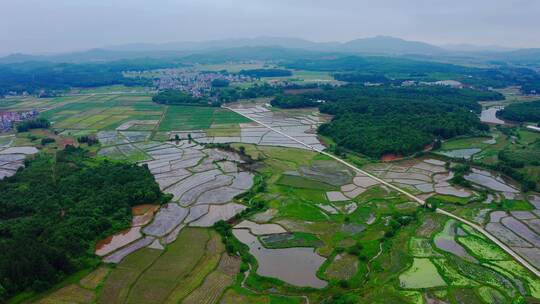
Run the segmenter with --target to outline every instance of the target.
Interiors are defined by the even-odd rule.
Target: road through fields
[[[290,139],[313,151],[327,156],[341,163],[357,172],[367,176],[385,185],[386,186],[403,194],[415,201],[421,205],[427,204],[424,200],[376,176],[357,167],[334,155],[317,148],[311,146],[287,134],[249,116],[232,108],[226,107],[224,106],[223,108],[230,110],[251,120],[261,125],[266,128]],[[538,277],[540,277],[540,271],[514,251],[491,234],[482,227],[467,220],[442,209],[437,209],[436,212],[446,215],[470,226],[491,240],[521,264]]]

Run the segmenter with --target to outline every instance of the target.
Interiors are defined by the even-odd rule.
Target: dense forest
[[[380,74],[370,74],[359,72],[349,72],[347,73],[334,73],[333,76],[336,80],[340,81],[356,83],[376,83],[387,84],[392,81],[385,76]]]
[[[272,104],[278,106],[289,107],[303,106],[302,100],[309,100],[320,99],[326,101],[319,106],[321,112],[334,115],[334,119],[330,122],[322,125],[319,129],[320,133],[331,138],[340,146],[374,157],[379,157],[385,153],[408,154],[420,151],[433,142],[436,138],[445,139],[460,135],[488,130],[486,126],[480,123],[477,114],[482,110],[477,101],[503,99],[504,97],[498,93],[490,91],[481,91],[466,89],[453,89],[445,87],[432,86],[403,88],[386,86],[374,87],[368,87],[357,85],[350,85],[336,88],[327,88],[319,93],[311,93],[304,95],[287,96]]]
[[[193,105],[208,106],[209,102],[203,98],[199,98],[195,97],[188,93],[178,90],[165,90],[160,92],[152,98],[153,101],[160,104],[175,105]]]
[[[511,121],[524,122],[533,122],[540,123],[540,100],[536,101],[530,102],[512,104],[505,107],[504,109],[497,112],[497,116],[503,119]]]
[[[292,72],[288,70],[282,69],[251,69],[249,70],[240,70],[239,74],[248,76],[256,78],[269,77],[282,77],[291,76]]]
[[[26,162],[27,167],[13,176],[0,181],[0,280],[0,301],[21,291],[29,289],[39,291],[45,290],[68,274],[85,267],[93,258],[93,246],[96,241],[112,233],[129,226],[131,218],[131,206],[146,203],[163,203],[171,198],[161,193],[157,184],[147,168],[135,165],[94,159],[88,156],[85,150],[68,146],[65,150],[57,152],[56,156],[40,154],[34,160]]]
[[[83,63],[79,64],[65,63],[37,62],[28,62],[0,65],[0,96],[13,92],[19,94],[23,92],[27,92],[31,94],[36,94],[42,91],[49,91],[66,90],[72,87],[91,87],[122,84],[127,86],[144,85],[151,85],[151,79],[135,78],[126,78],[123,74],[124,71],[135,70],[139,71],[170,67],[172,63],[168,61],[164,61],[156,59],[135,59],[133,60],[124,60],[105,63]]]

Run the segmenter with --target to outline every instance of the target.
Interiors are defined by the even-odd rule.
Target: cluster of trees
[[[16,130],[19,132],[26,132],[32,129],[38,129],[42,128],[46,129],[50,127],[50,123],[47,119],[43,118],[35,118],[27,120],[26,120],[16,125]]]
[[[517,103],[509,105],[496,113],[501,118],[507,120],[521,122],[535,122],[540,123],[540,100],[535,101],[523,103]]]
[[[91,146],[99,143],[98,139],[94,136],[84,135],[77,138],[77,142],[83,144],[81,143],[85,143],[89,146]]]
[[[283,88],[274,87],[266,83],[262,84],[256,84],[253,86],[246,88],[232,87],[220,88],[217,90],[213,90],[212,93],[221,103],[234,101],[241,99],[248,99],[262,97],[267,97],[274,96],[283,92]]]
[[[160,104],[177,105],[209,105],[208,101],[204,100],[205,99],[195,97],[188,93],[178,90],[165,90],[160,92],[152,98],[153,101]]]
[[[250,69],[248,70],[241,70],[238,74],[249,76],[254,78],[271,77],[283,77],[292,76],[292,72],[290,70],[282,69]]]
[[[487,131],[488,127],[480,122],[476,114],[482,110],[477,101],[492,98],[500,98],[499,94],[489,91],[481,91],[466,89],[455,89],[444,87],[410,87],[406,88],[385,86],[377,87],[369,87],[353,85],[334,88],[327,88],[319,93],[309,93],[309,98],[318,98],[326,101],[318,106],[321,112],[334,115],[334,119],[330,122],[320,126],[319,131],[322,135],[330,137],[340,146],[375,158],[388,153],[403,154],[410,154],[421,150],[438,139],[445,139],[460,135],[469,134],[481,131]],[[290,102],[287,106],[294,105]]]
[[[349,77],[355,74],[390,75],[397,80],[409,80],[434,81],[448,79],[453,79],[472,86],[485,88],[490,87],[500,88],[513,85],[518,85],[530,89],[537,86],[540,81],[540,74],[532,69],[503,66],[496,68],[476,68],[430,61],[424,61],[393,57],[382,57],[374,56],[370,57],[350,56],[333,56],[331,57],[319,57],[291,60],[283,65],[287,68],[295,69],[334,72],[343,72],[347,73],[345,77]]]
[[[228,87],[230,83],[228,80],[224,79],[215,79],[211,82],[211,86],[215,88],[217,88]]]
[[[55,156],[40,154],[33,160],[27,162],[26,168],[0,182],[0,263],[0,290],[5,290],[4,299],[24,290],[42,291],[60,280],[67,275],[87,266],[96,258],[93,254],[96,241],[129,226],[131,221],[131,207],[138,204],[149,203],[163,203],[170,200],[170,196],[163,194],[146,166],[92,159],[84,149],[67,146],[65,150],[58,152]]]
[[[271,105],[274,106],[287,109],[288,108],[296,108],[311,107],[315,107],[319,105],[316,99],[308,94],[288,94],[286,95],[279,95],[272,99]]]

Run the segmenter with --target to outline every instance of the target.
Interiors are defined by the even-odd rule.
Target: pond
[[[322,288],[326,286],[327,282],[317,278],[316,273],[326,259],[315,252],[313,248],[302,248],[298,247],[281,249],[268,249],[264,247],[255,236],[250,233],[247,229],[233,229],[233,235],[243,243],[249,246],[249,251],[257,259],[258,263],[257,275],[277,278],[292,285],[304,287]]]
[[[503,107],[493,107],[486,109],[482,110],[480,118],[481,121],[486,123],[499,124],[505,124],[505,122],[497,117],[496,114],[499,110],[503,109]]]

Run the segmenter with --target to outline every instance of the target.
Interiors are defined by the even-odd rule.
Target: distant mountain
[[[214,40],[208,41],[174,42],[158,44],[131,44],[111,46],[104,47],[108,50],[119,51],[177,51],[181,50],[186,51],[194,51],[216,49],[223,49],[243,47],[280,47],[289,48],[312,49],[319,49],[338,45],[339,43],[328,42],[322,43],[312,42],[304,39],[296,38],[280,37],[260,36],[262,37]]]
[[[507,52],[517,50],[516,48],[505,47],[496,45],[492,45],[484,46],[469,44],[445,44],[447,45],[443,45],[440,47],[446,50],[461,52]]]
[[[409,54],[420,54],[429,55],[441,53],[443,49],[423,42],[409,41],[393,37],[381,36],[358,39],[343,43],[337,42],[314,42],[303,39],[283,37],[264,37],[240,39],[230,39],[196,42],[182,42],[159,44],[137,44],[113,46],[105,47],[109,50],[120,51],[161,51],[182,50],[187,51],[215,49],[221,49],[245,47],[276,47],[291,48],[321,51],[329,51],[361,53],[378,54],[394,54],[398,55]]]
[[[188,56],[192,59],[197,58],[197,54],[206,54],[205,58],[213,57],[217,62],[220,57],[219,51],[224,58],[240,58],[242,54],[249,54],[249,59],[260,58],[277,58],[279,53],[286,57],[293,57],[308,54],[299,52],[338,53],[352,55],[365,55],[400,56],[431,61],[439,61],[460,63],[464,62],[502,64],[509,63],[523,65],[540,65],[540,49],[531,49],[511,50],[496,46],[488,46],[484,47],[464,44],[456,45],[437,46],[422,42],[405,40],[399,38],[384,36],[357,39],[346,42],[315,42],[299,38],[262,36],[254,38],[225,39],[208,41],[176,42],[157,44],[144,43],[109,46],[99,49],[92,49],[87,51],[53,55],[35,55],[16,54],[0,58],[0,64],[13,63],[28,61],[73,62],[100,62],[124,59],[131,59],[147,57],[156,58],[178,58]],[[253,55],[254,50],[263,52],[257,56]]]
[[[409,41],[398,38],[383,36],[377,36],[377,37],[352,40],[343,44],[339,48],[340,51],[376,54],[404,55],[409,54],[432,55],[440,54],[445,52],[444,50],[436,46],[426,43],[414,41]]]
[[[190,54],[190,52],[180,51],[120,51],[101,49],[92,49],[87,51],[50,55],[37,55],[15,54],[0,58],[0,64],[7,64],[31,61],[44,61],[61,63],[93,62],[103,62],[127,59],[132,59],[148,57],[156,58],[179,57]]]

